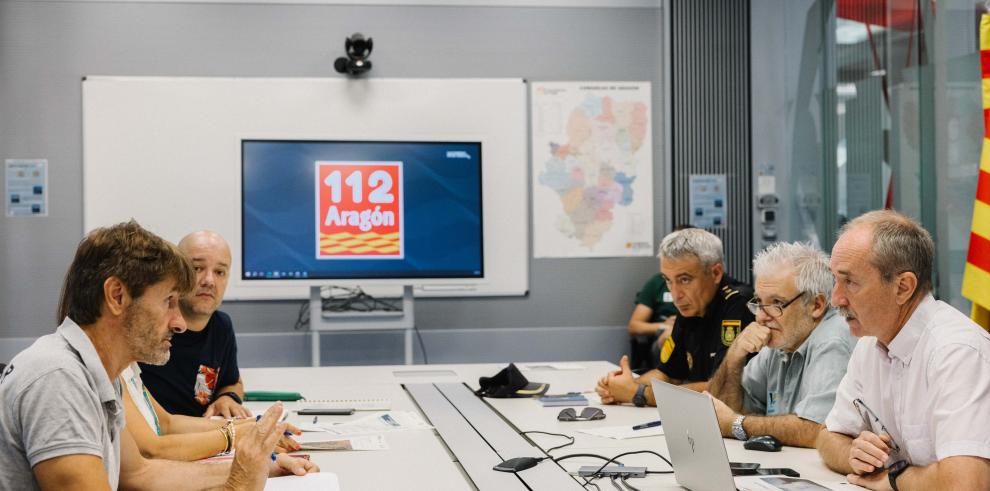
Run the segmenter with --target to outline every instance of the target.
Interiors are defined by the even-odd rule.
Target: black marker
[[[659,420],[655,420],[657,421],[653,421],[633,426],[631,430],[640,430],[659,426],[661,425],[661,421]]]

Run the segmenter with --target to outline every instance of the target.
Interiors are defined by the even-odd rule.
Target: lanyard
[[[161,437],[161,431],[157,415],[151,402],[148,395],[146,388],[142,384],[142,393],[149,409],[153,417],[155,428],[156,434]]]
[[[141,390],[143,396],[146,403],[146,406],[151,413],[153,419],[156,435],[161,436],[161,431],[158,418],[153,405],[151,402],[146,389],[143,384],[139,387],[136,382],[132,377],[131,382],[134,387]]]

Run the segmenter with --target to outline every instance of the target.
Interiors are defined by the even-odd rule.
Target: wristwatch
[[[229,391],[217,395],[214,399],[214,402],[221,397],[227,396],[234,400],[238,405],[243,404],[243,401],[237,393]]]
[[[746,416],[744,415],[738,415],[733,422],[732,427],[732,433],[734,437],[738,440],[744,441],[748,439],[748,435],[743,427],[743,422]]]
[[[633,404],[637,407],[644,407],[648,404],[645,395],[646,384],[640,384],[637,389],[635,394],[632,399]]]
[[[899,491],[896,482],[897,477],[905,471],[910,465],[909,463],[903,460],[901,460],[892,464],[888,469],[888,478],[891,488],[895,491]]]

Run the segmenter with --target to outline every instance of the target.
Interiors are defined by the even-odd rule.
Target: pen
[[[631,430],[640,430],[658,426],[662,425],[660,420],[655,420],[657,421],[653,421],[633,426]]]

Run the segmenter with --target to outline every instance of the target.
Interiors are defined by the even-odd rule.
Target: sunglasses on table
[[[600,408],[592,407],[585,407],[579,415],[574,408],[566,408],[560,411],[557,417],[558,421],[587,421],[604,419],[606,415],[604,411]]]

